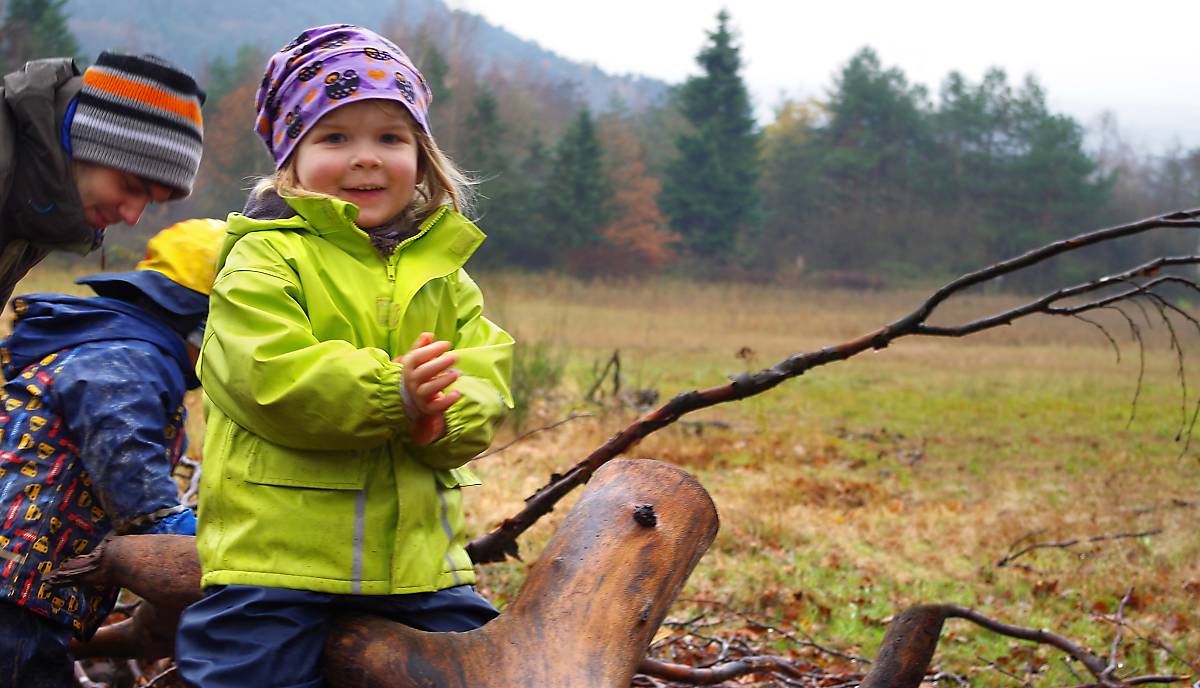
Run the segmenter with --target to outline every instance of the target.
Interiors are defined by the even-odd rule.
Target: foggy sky
[[[489,21],[570,59],[595,63],[609,73],[638,73],[676,83],[698,72],[694,59],[721,6],[729,9],[742,46],[746,78],[761,121],[766,123],[782,97],[824,97],[837,71],[860,47],[871,45],[887,67],[899,67],[911,81],[926,85],[935,101],[942,79],[954,69],[976,84],[988,68],[996,65],[1008,71],[1010,84],[1019,84],[1027,73],[1034,73],[1048,93],[1051,110],[1070,114],[1091,130],[1104,110],[1114,112],[1122,136],[1145,152],[1159,152],[1178,144],[1188,149],[1200,146],[1200,48],[1192,35],[1200,22],[1200,0],[1142,0],[1135,2],[1064,0],[1008,0],[1004,2],[913,0],[906,2],[871,0],[832,2],[772,0],[619,0],[588,4],[558,0],[447,0],[451,6],[481,14]]]

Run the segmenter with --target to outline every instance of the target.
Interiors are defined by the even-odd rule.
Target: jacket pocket
[[[246,477],[247,482],[266,485],[337,490],[359,490],[364,488],[367,464],[365,453],[358,451],[316,451],[266,446],[256,443],[250,447]]]
[[[482,485],[482,480],[471,470],[464,466],[459,468],[447,469],[435,469],[435,474],[439,483],[443,489],[448,489]]]

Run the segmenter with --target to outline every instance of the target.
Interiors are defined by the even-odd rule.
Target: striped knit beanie
[[[159,183],[174,190],[173,199],[182,198],[190,194],[202,155],[203,129],[201,110],[205,95],[190,74],[154,55],[131,55],[103,52],[94,64],[83,73],[83,84],[70,126],[71,152],[75,159],[96,163],[131,173],[147,181]]]

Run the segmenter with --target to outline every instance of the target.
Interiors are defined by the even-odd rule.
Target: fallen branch
[[[1175,683],[1189,678],[1182,675],[1150,675],[1122,678],[1116,676],[1115,671],[1119,664],[1116,659],[1121,639],[1120,628],[1124,625],[1123,611],[1133,593],[1131,588],[1123,598],[1118,615],[1118,630],[1107,658],[1099,656],[1077,643],[1051,630],[1027,628],[995,620],[972,609],[955,605],[932,605],[911,607],[895,617],[889,625],[878,655],[860,688],[918,688],[931,661],[944,621],[953,618],[965,619],[987,630],[1004,636],[1051,646],[1061,651],[1082,665],[1096,681],[1085,685],[1101,688],[1118,688],[1155,683]]]
[[[1145,537],[1160,534],[1163,530],[1160,528],[1137,532],[1125,532],[1094,536],[1086,538],[1077,538],[1061,542],[1035,543],[1022,548],[1018,551],[1009,553],[995,563],[998,568],[1006,566],[1021,556],[1037,549],[1056,548],[1069,548],[1082,543],[1092,543],[1111,540],[1130,538]]]
[[[796,678],[804,678],[806,674],[795,667],[793,661],[785,657],[771,656],[749,656],[710,667],[702,668],[664,662],[656,659],[646,658],[641,661],[638,667],[638,673],[661,679],[692,685],[713,685],[751,674],[762,673],[777,673]]]
[[[1071,251],[1156,229],[1200,229],[1200,209],[1167,214],[1058,241],[962,276],[941,287],[910,313],[887,325],[848,341],[808,353],[797,354],[757,373],[736,375],[730,384],[682,393],[623,429],[566,472],[553,475],[547,484],[528,498],[523,509],[468,545],[468,552],[476,564],[495,562],[518,555],[517,538],[577,487],[585,483],[597,469],[644,438],[696,410],[760,394],[815,367],[847,359],[868,350],[878,350],[905,336],[962,337],[1010,323],[1036,313],[1077,318],[1080,314],[1143,298],[1153,304],[1171,332],[1173,348],[1181,348],[1167,311],[1172,309],[1200,327],[1200,323],[1155,294],[1154,289],[1169,283],[1179,283],[1200,292],[1200,285],[1187,278],[1171,277],[1170,281],[1156,275],[1166,267],[1200,264],[1200,255],[1162,257],[1111,275],[1056,290],[1016,307],[954,326],[931,325],[927,321],[947,299],[966,290]],[[1180,431],[1189,433],[1196,422],[1196,413],[1188,424],[1185,412]],[[1093,299],[1082,303],[1063,303],[1082,298]]]

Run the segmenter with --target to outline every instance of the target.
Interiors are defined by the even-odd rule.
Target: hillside
[[[608,75],[593,65],[575,63],[473,15],[450,10],[441,0],[340,0],[336,3],[316,2],[267,3],[256,0],[172,0],[168,3],[153,3],[142,0],[72,0],[67,4],[71,27],[77,37],[84,55],[93,58],[103,48],[159,54],[198,72],[217,55],[231,57],[238,46],[249,43],[271,52],[305,28],[326,23],[348,22],[378,28],[397,19],[418,23],[432,13],[434,17],[459,15],[471,24],[481,69],[496,66],[540,69],[554,81],[576,83],[580,94],[594,110],[606,110],[615,96],[634,110],[658,100],[669,87],[663,82],[634,75]]]

